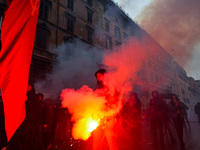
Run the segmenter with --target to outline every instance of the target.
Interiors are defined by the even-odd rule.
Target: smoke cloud
[[[98,71],[98,64],[102,64],[103,51],[97,48],[92,47],[78,39],[75,40],[67,43],[63,44],[56,49],[55,50],[56,55],[57,55],[55,64],[54,64],[52,72],[48,74],[46,80],[43,82],[40,81],[35,84],[37,90],[44,93],[48,93],[48,96],[52,98],[58,98],[60,93],[62,89],[67,88],[73,88],[78,89],[83,85],[87,85],[91,87],[92,88],[96,88],[96,82],[94,74],[97,69]]]
[[[185,68],[186,68],[188,75],[192,76],[196,79],[200,79],[200,68],[199,70],[200,58],[199,60],[200,56],[200,44],[196,44],[192,53],[190,63],[187,64]]]
[[[123,45],[112,51],[103,53],[103,63],[107,72],[104,76],[104,80],[103,81],[106,88],[93,90],[86,85],[84,85],[79,89],[71,89],[67,88],[63,90],[61,94],[62,104],[63,107],[67,107],[72,115],[72,121],[74,121],[73,129],[72,130],[72,134],[75,139],[81,139],[86,140],[90,135],[89,128],[91,120],[99,123],[107,117],[111,117],[115,115],[119,112],[122,107],[122,101],[123,97],[133,90],[133,84],[139,82],[137,74],[142,67],[143,61],[147,60],[147,56],[149,47],[143,40],[140,41],[134,38],[132,38]],[[90,78],[87,79],[90,80]]]
[[[141,0],[143,1],[139,0],[114,0],[121,8],[122,6],[122,9],[126,11],[130,17],[134,19],[138,17],[139,14],[140,16],[140,12],[148,5],[149,5],[149,2],[150,4],[152,0]]]
[[[186,0],[155,0],[149,5],[145,9],[141,14],[139,18],[141,26],[167,50],[174,58],[178,63],[185,68],[187,72],[194,76],[197,68],[192,66],[198,63],[194,59],[194,54],[196,54],[199,49],[195,49],[196,45],[200,40],[200,32],[199,28],[200,24],[199,16],[200,12],[200,0],[189,0],[191,1]],[[188,66],[193,67],[189,68]]]
[[[138,82],[138,78],[137,74],[140,70],[142,67],[143,62],[147,60],[147,55],[149,47],[149,45],[143,40],[140,41],[135,38],[131,38],[118,49],[115,51],[111,53],[105,54],[104,57],[103,64],[108,67],[107,68],[109,73],[107,78],[105,80],[105,84],[110,87],[109,88],[114,90],[114,88],[118,87],[119,91],[123,91],[127,93],[131,91],[133,87],[133,84]]]

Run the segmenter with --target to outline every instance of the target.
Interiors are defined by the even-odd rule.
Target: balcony
[[[34,47],[33,52],[33,57],[38,58],[36,59],[40,59],[44,61],[51,62],[55,62],[56,55],[47,51],[48,50],[44,50],[37,47]]]

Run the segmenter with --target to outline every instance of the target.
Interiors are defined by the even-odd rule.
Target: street
[[[165,149],[168,150],[181,150],[179,149],[186,150],[200,150],[200,126],[198,122],[190,122],[191,126],[191,128],[187,127],[184,127],[184,135],[183,135],[185,143],[185,148],[181,148],[181,146],[180,146],[176,132],[175,128],[174,130],[173,128],[173,134],[176,140],[176,143],[174,144],[171,143],[168,137],[166,138],[165,139],[166,146]],[[153,150],[156,148],[153,148],[152,143],[151,136],[149,134],[145,134],[145,133],[149,133],[149,129],[145,129],[142,134],[143,136],[142,142],[143,141],[141,145],[142,145],[142,150]],[[164,148],[160,148],[161,150]]]

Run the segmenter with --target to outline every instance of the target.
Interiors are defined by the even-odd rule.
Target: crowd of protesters
[[[25,104],[26,112],[26,117],[23,123],[17,130],[9,142],[7,144],[6,134],[4,125],[3,104],[1,100],[0,113],[1,117],[0,126],[1,133],[0,134],[0,149],[17,150],[43,150],[52,149],[53,145],[62,145],[62,149],[66,149],[70,146],[71,139],[71,132],[70,134],[72,123],[70,120],[70,115],[67,108],[60,108],[61,104],[59,100],[54,100],[50,98],[44,99],[44,95],[41,93],[36,93],[35,91],[34,84],[29,84],[27,90],[27,96]],[[56,149],[61,149],[61,148],[57,146]]]
[[[129,98],[123,100],[123,106],[118,115],[116,115],[114,119],[110,119],[109,122],[113,123],[112,129],[119,135],[114,138],[110,135],[105,135],[108,141],[106,142],[99,142],[104,138],[95,133],[98,129],[94,132],[89,140],[85,142],[78,140],[73,140],[71,133],[73,122],[70,121],[71,115],[67,108],[62,108],[60,100],[53,100],[49,98],[44,99],[43,93],[36,93],[33,84],[29,84],[27,89],[26,110],[26,118],[9,142],[7,143],[3,120],[3,104],[1,103],[0,113],[1,117],[0,128],[1,132],[0,139],[0,143],[1,149],[16,150],[41,150],[56,149],[60,150],[65,149],[86,149],[90,150],[100,149],[109,149],[109,146],[105,146],[110,144],[108,139],[112,139],[112,150],[122,149],[121,150],[141,149],[143,140],[142,128],[149,125],[150,133],[152,141],[152,148],[164,149],[166,145],[166,138],[169,136],[171,144],[179,144],[182,149],[185,145],[183,131],[184,125],[190,127],[190,124],[187,118],[187,111],[188,107],[182,102],[181,102],[176,94],[172,94],[171,99],[168,103],[161,98],[157,90],[151,92],[151,99],[149,99],[149,104],[147,110],[142,110],[142,103],[135,92],[129,94]],[[200,105],[198,102],[195,107],[195,111],[200,117]],[[106,129],[99,129],[101,134]],[[174,137],[177,133],[178,140]],[[144,124],[142,120],[149,122]],[[95,149],[95,141],[98,143]],[[100,148],[99,144],[103,144],[102,148]],[[100,87],[104,85],[99,82]],[[175,128],[176,133],[173,132]],[[93,141],[93,144],[89,143]]]

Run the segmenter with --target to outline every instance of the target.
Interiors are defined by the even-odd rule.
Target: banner
[[[1,36],[2,48],[0,52],[0,85],[2,96],[4,108],[5,120],[5,128],[7,136],[7,140],[9,141],[19,126],[20,126],[24,119],[26,114],[25,111],[25,102],[27,90],[29,73],[30,66],[36,29],[39,9],[40,0],[7,0],[9,4],[4,16],[1,31]]]

